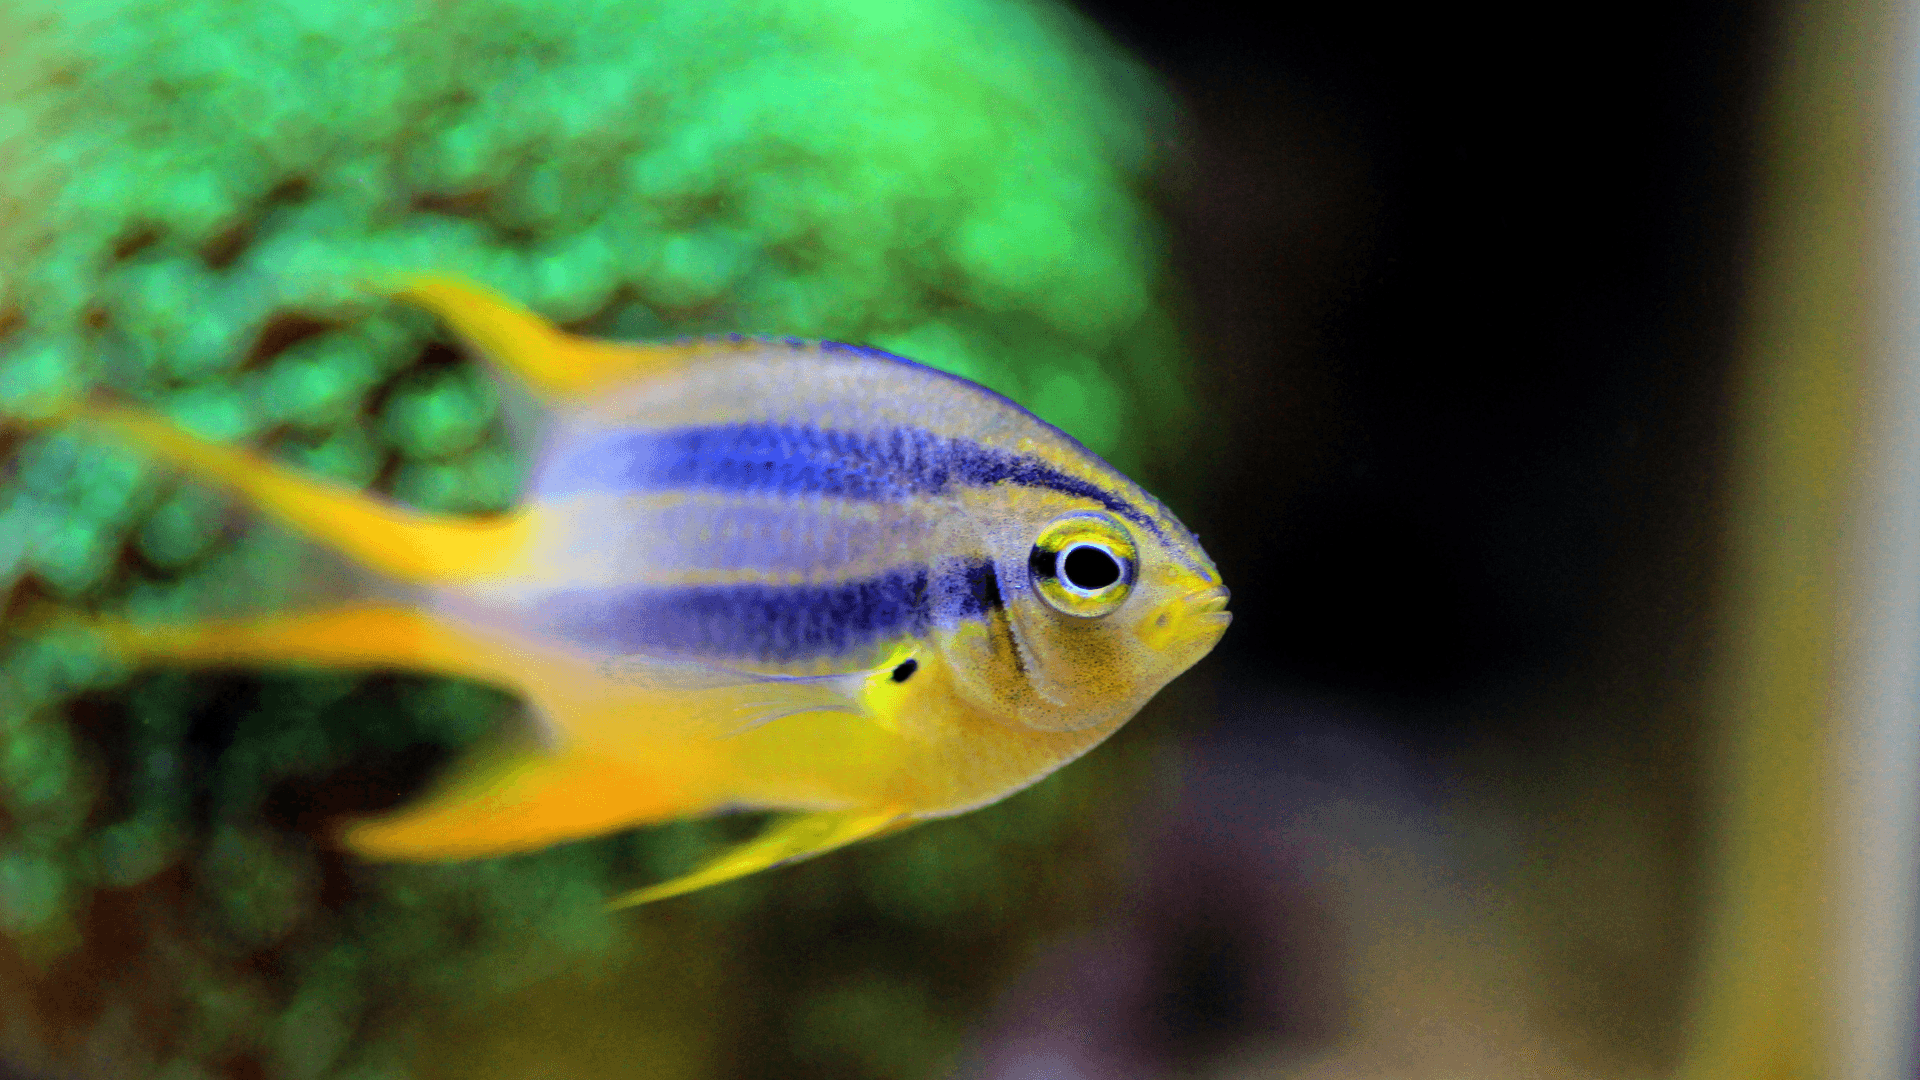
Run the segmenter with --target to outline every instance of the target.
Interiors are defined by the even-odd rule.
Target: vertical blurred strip
[[[1920,40],[1913,2],[1803,2],[1776,8],[1774,65],[1759,146],[1761,171],[1745,359],[1732,447],[1736,477],[1719,662],[1717,751],[1706,931],[1689,1052],[1680,1075],[1691,1080],[1914,1078],[1916,853],[1920,816],[1920,336],[1920,167]]]
[[[1840,533],[1846,540],[1832,764],[1835,788],[1827,834],[1834,851],[1834,905],[1827,918],[1832,982],[1823,1019],[1833,1041],[1835,1080],[1916,1077],[1920,1004],[1915,997],[1920,883],[1920,2],[1896,0],[1867,21],[1879,31],[1862,53],[1882,80],[1866,82],[1868,143],[1852,196],[1868,205],[1866,256],[1868,302],[1859,368],[1861,426],[1856,494]]]

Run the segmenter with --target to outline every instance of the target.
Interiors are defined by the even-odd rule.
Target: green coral
[[[730,330],[872,341],[998,387],[1131,470],[1168,445],[1184,411],[1173,331],[1157,300],[1161,241],[1148,198],[1162,105],[1141,75],[1059,9],[1015,0],[684,0],[237,3],[230,0],[22,0],[0,11],[0,411],[23,422],[97,386],[150,404],[209,438],[249,442],[311,471],[428,507],[477,512],[509,505],[525,466],[491,387],[424,316],[371,297],[367,278],[391,270],[464,273],[586,333],[635,338]],[[145,927],[121,978],[65,988],[96,1004],[89,1053],[158,1076],[404,1077],[418,1018],[435,1007],[473,1007],[555,971],[640,964],[693,923],[741,939],[779,902],[816,929],[855,910],[924,935],[1004,927],[1051,893],[1034,870],[1077,835],[1059,792],[1097,790],[1091,761],[996,809],[794,871],[675,901],[677,914],[608,917],[602,897],[680,868],[751,822],[696,822],[489,863],[367,867],[330,852],[315,794],[382,761],[421,764],[420,748],[464,746],[514,707],[486,688],[419,678],[128,672],[83,636],[21,617],[0,642],[0,934],[51,979],[107,968],[56,961],[98,948],[97,919]],[[240,530],[225,501],[100,441],[17,428],[0,482],[0,580],[18,613],[34,598],[157,620],[270,608],[323,584],[310,550],[267,529]],[[936,1067],[961,1019],[911,966],[786,982],[799,1034],[781,1052],[832,1075],[903,1075]],[[928,1016],[924,1040],[807,1017],[902,1015]],[[40,1061],[55,1050],[0,1047]]]

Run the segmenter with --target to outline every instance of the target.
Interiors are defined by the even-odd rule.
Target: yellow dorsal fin
[[[696,356],[718,350],[744,348],[747,344],[724,341],[661,345],[601,341],[566,333],[535,314],[482,287],[445,276],[423,275],[394,278],[381,283],[380,291],[435,313],[497,366],[515,375],[545,405],[596,396],[611,387],[671,373]]]
[[[696,891],[764,870],[804,860],[864,840],[909,827],[914,821],[897,807],[809,813],[784,817],[758,836],[726,850],[693,871],[669,881],[629,892],[608,902],[610,909],[624,908]]]

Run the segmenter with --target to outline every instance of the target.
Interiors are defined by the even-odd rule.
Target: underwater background
[[[86,642],[18,619],[36,600],[161,618],[259,608],[300,594],[299,548],[141,458],[57,434],[0,433],[0,572],[10,625],[0,666],[0,1068],[25,1076],[205,1078],[1476,1076],[1650,1076],[1675,1062],[1699,928],[1704,683],[1726,497],[1724,454],[1758,72],[1768,26],[1757,5],[1635,4],[1604,19],[1540,12],[1282,7],[1250,24],[1223,5],[882,0],[449,0],[18,0],[0,10],[0,412],[105,384],[194,428],[426,508],[486,512],[511,502],[525,466],[489,384],[429,319],[358,291],[370,270],[436,270],[474,277],[579,332],[640,339],[733,330],[867,342],[984,382],[1059,425],[1161,496],[1199,532],[1233,590],[1236,621],[1223,645],[1098,751],[1001,805],[718,889],[611,915],[605,897],[684,870],[751,820],[688,822],[502,860],[426,866],[361,865],[321,842],[337,816],[395,805],[515,706],[485,687],[409,676],[122,670]]]

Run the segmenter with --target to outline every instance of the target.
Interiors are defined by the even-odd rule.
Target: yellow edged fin
[[[807,859],[854,843],[903,829],[915,822],[898,807],[810,813],[785,817],[755,838],[728,849],[694,871],[668,881],[629,892],[608,902],[610,910],[643,904],[695,891],[761,871]]]
[[[91,403],[73,408],[70,418],[121,436],[195,475],[231,487],[257,507],[368,568],[398,580],[412,582],[455,581],[517,573],[524,558],[531,522],[525,510],[494,518],[468,518],[424,513],[393,504],[355,489],[301,475],[252,452],[202,440],[162,418],[131,407]]]
[[[343,828],[340,838],[346,848],[369,860],[428,861],[490,857],[542,848],[558,843],[607,834],[624,827],[663,821],[680,811],[673,794],[634,766],[578,745],[548,750],[521,739],[489,743],[470,753],[427,797],[388,814],[354,821]]]
[[[435,313],[495,364],[518,377],[532,393],[547,403],[595,397],[611,387],[669,373],[682,366],[690,356],[713,350],[713,345],[679,346],[607,342],[577,336],[558,329],[534,313],[476,285],[443,276],[398,277],[381,283],[380,291]]]
[[[371,603],[252,619],[152,625],[110,616],[87,616],[61,609],[54,617],[86,628],[130,661],[208,665],[288,664],[331,669],[395,668],[478,680],[506,687],[512,686],[512,659],[499,656],[498,651],[420,611]]]

